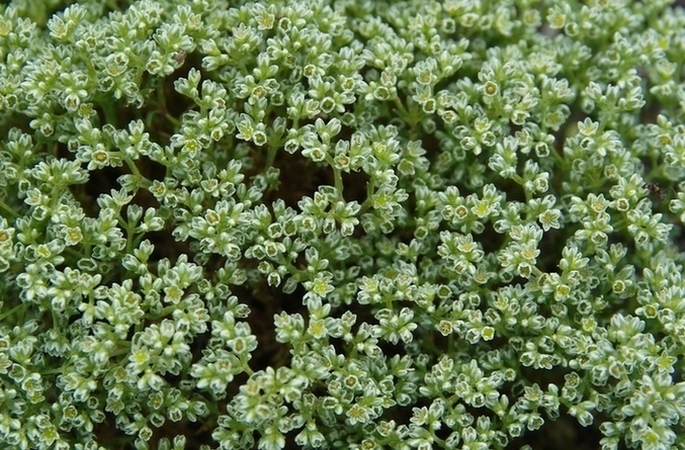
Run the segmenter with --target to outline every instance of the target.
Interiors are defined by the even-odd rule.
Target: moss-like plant
[[[671,449],[685,447],[685,285],[682,225],[685,218],[685,11],[663,0],[230,1],[226,0],[15,0],[0,8],[0,447],[16,449],[434,449],[583,448],[582,437],[595,448]],[[564,443],[549,440],[570,430]]]

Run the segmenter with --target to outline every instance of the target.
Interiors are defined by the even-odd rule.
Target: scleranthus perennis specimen
[[[559,429],[575,431],[565,444],[577,449],[583,436],[602,448],[670,449],[685,446],[683,222],[685,215],[685,94],[679,70],[684,61],[685,11],[667,1],[454,0],[442,2],[333,0],[230,2],[224,0],[44,1],[14,0],[0,10],[0,447],[24,449],[263,449],[503,449],[537,446],[559,448]]]

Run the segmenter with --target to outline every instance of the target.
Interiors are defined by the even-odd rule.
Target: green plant
[[[685,446],[683,222],[685,218],[685,83],[685,11],[667,1],[591,0],[308,1],[230,2],[225,0],[51,1],[15,0],[0,8],[0,437],[2,448],[212,448],[499,449],[535,444],[534,439],[564,420],[594,430],[603,448],[671,449]]]

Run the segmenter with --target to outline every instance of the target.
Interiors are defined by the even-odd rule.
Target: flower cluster
[[[13,0],[0,8],[0,341],[0,447],[21,449],[180,448],[219,449],[502,449],[546,440],[565,429],[593,428],[601,449],[685,447],[685,235],[685,89],[679,69],[685,61],[685,10],[669,1],[473,0],[428,1],[320,0],[263,2],[216,0],[44,1]]]

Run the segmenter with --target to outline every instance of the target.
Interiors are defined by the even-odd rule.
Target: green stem
[[[1,200],[0,201],[0,208],[1,208],[8,212],[11,216],[15,218],[19,216],[18,214],[5,203]]]
[[[106,123],[108,123],[115,126],[116,128],[117,121],[118,123],[116,116],[114,106],[113,104],[105,102],[103,102],[102,105],[102,109],[106,119]]]
[[[566,172],[569,168],[567,163],[566,161],[556,149],[557,148],[552,148],[550,151],[551,155],[552,153],[553,158],[558,166],[562,171],[562,172]]]
[[[343,183],[341,170],[337,168],[333,168],[334,176],[334,181],[335,187],[338,192],[341,199],[344,200],[343,195]]]
[[[30,304],[28,303],[21,303],[0,316],[0,321],[3,321],[8,317],[12,315],[17,312],[20,312],[23,317],[23,315]]]
[[[266,166],[265,168],[267,169],[273,166],[274,164],[278,149],[281,147],[279,146],[273,145],[269,145],[268,147],[266,161]]]
[[[412,129],[417,123],[403,104],[402,104],[396,95],[393,100],[395,107],[398,109],[400,117],[407,121],[410,125]]]
[[[136,165],[135,162],[128,157],[124,157],[123,159],[131,171],[133,175],[137,178],[141,180],[141,185],[147,186],[149,184],[149,180],[148,180],[143,176],[142,175]]]
[[[374,193],[375,188],[375,184],[373,180],[372,180],[367,183],[367,197],[363,203],[362,204],[359,212],[360,214],[365,212],[369,209],[370,209],[373,203],[373,201],[372,197]]]

